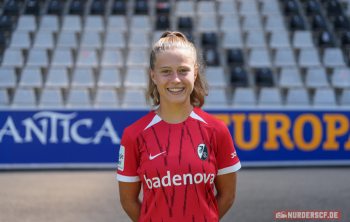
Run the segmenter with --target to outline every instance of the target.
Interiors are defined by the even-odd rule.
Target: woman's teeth
[[[177,92],[182,90],[185,88],[169,88],[168,90],[173,92]]]

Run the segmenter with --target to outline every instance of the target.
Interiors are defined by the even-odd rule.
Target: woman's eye
[[[162,72],[167,74],[171,72],[168,70],[163,70]]]
[[[188,70],[186,69],[182,69],[181,72],[188,72]]]

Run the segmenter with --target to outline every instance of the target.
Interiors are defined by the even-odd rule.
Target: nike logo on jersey
[[[154,156],[153,157],[150,153],[150,158],[149,156],[150,160],[151,160],[162,154],[166,152],[166,151],[163,152],[158,154]]]

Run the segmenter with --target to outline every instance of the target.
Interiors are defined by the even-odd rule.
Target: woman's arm
[[[234,202],[235,199],[236,189],[237,172],[233,172],[231,173],[225,174],[217,176],[215,180],[215,185],[217,192],[216,199],[218,204],[219,212],[219,218],[221,219],[226,213],[230,208]]]
[[[133,222],[137,222],[139,219],[141,212],[141,200],[139,199],[139,195],[141,187],[141,183],[140,181],[136,182],[123,182],[119,181],[119,185],[120,201],[124,210],[132,220]]]

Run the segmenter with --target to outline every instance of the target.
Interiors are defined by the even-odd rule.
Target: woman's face
[[[197,76],[197,68],[195,68],[194,61],[189,50],[183,49],[175,49],[173,50],[168,50],[157,53],[156,57],[156,61],[154,65],[154,71],[150,69],[150,73],[152,80],[157,86],[158,91],[160,95],[160,100],[161,104],[185,104],[190,103],[190,95],[192,92],[194,87],[194,83]]]

